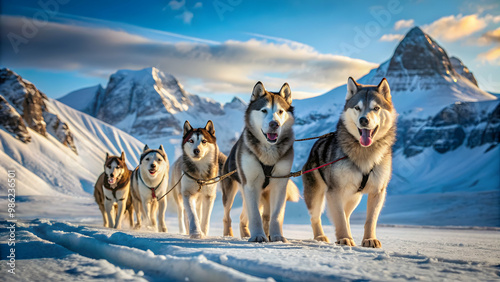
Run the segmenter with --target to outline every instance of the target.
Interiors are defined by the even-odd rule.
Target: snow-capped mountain
[[[136,167],[143,144],[131,136],[101,121],[47,97],[33,85],[10,70],[5,69],[0,71],[0,174],[7,175],[7,170],[14,170],[16,177],[16,194],[20,196],[33,195],[50,196],[53,202],[55,196],[89,196],[93,191],[93,186],[98,176],[102,172],[106,152],[117,155],[124,150],[130,168]],[[3,180],[0,184],[0,191],[6,192],[8,188],[8,182]]]
[[[2,124],[6,130],[10,132],[24,142],[29,142],[31,139],[29,133],[25,130],[27,126],[43,136],[47,137],[47,133],[54,137],[77,153],[72,134],[66,123],[60,119],[58,115],[51,112],[46,103],[48,100],[47,96],[39,91],[33,84],[17,75],[9,69],[0,69],[0,95],[2,106]]]
[[[484,213],[483,210],[498,211],[497,205],[500,198],[500,158],[500,147],[500,101],[497,97],[478,88],[476,80],[468,68],[457,58],[449,59],[445,50],[428,35],[415,26],[400,43],[391,58],[357,81],[363,84],[378,84],[384,76],[388,79],[395,107],[399,114],[398,121],[397,143],[394,147],[393,168],[393,177],[388,188],[387,212],[395,214],[403,212],[408,216],[406,222],[426,218],[420,222],[435,224],[473,224],[480,221],[484,224],[497,226],[500,219],[499,212]],[[342,85],[318,97],[294,102],[297,116],[295,129],[298,138],[318,136],[334,130],[345,101],[346,86]],[[314,141],[298,142],[294,145],[296,154],[294,168],[299,169],[306,160],[310,149]],[[458,206],[467,206],[467,215],[474,220],[455,220],[456,215],[452,215]],[[386,219],[382,215],[381,222],[405,224],[402,220]]]
[[[151,146],[167,145],[165,149],[171,160],[180,155],[178,145],[181,139],[183,122],[188,119],[192,125],[198,127],[203,127],[209,119],[214,122],[219,145],[224,153],[228,153],[232,145],[236,140],[243,126],[243,112],[246,106],[245,102],[238,98],[233,99],[230,103],[223,105],[211,99],[188,93],[178,81],[172,75],[166,74],[154,67],[136,71],[132,70],[120,70],[111,75],[106,88],[96,86],[75,91],[59,99],[62,102],[119,128]]]

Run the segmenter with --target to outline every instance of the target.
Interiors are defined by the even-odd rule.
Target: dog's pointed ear
[[[121,153],[121,157],[120,157],[123,162],[125,162],[125,155],[123,150]]]
[[[382,80],[377,87],[378,88],[378,92],[384,96],[387,101],[391,101],[392,98],[389,84],[385,77]]]
[[[261,81],[257,82],[253,89],[252,95],[251,98],[251,102],[252,102],[256,100],[262,96],[266,94],[266,91]]]
[[[190,124],[189,121],[186,120],[183,127],[183,135],[186,135],[189,131],[193,130],[193,128]]]
[[[292,95],[291,90],[288,83],[284,83],[280,90],[279,94],[284,98],[289,105],[291,105],[292,101]]]
[[[163,145],[160,145],[159,148],[159,150],[165,154],[165,151]]]
[[[107,161],[109,157],[109,153],[107,152],[106,151],[106,156],[105,161]]]
[[[149,148],[147,144],[146,144],[143,150],[144,153],[146,151],[149,150]]]
[[[360,85],[351,77],[348,78],[347,86],[347,90],[346,101],[348,100],[357,93],[360,87]]]
[[[215,136],[215,130],[213,122],[210,120],[209,120],[206,125],[205,127],[205,131],[206,130],[213,136]]]

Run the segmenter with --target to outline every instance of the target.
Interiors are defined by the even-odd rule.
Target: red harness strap
[[[310,169],[306,171],[302,172],[302,174],[305,174],[321,168],[332,164],[337,162],[341,160],[343,160],[347,158],[347,156],[345,156],[343,157],[338,159],[334,161],[327,163],[315,168]]]
[[[155,199],[156,198],[155,189],[156,188],[150,188],[152,193],[152,198]]]

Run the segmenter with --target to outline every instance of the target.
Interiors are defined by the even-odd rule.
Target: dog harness
[[[269,165],[265,165],[261,162],[259,161],[260,164],[263,170],[265,177],[265,179],[263,184],[262,189],[264,189],[269,185],[270,181],[270,177],[274,168],[274,165],[270,166]]]
[[[152,196],[153,199],[157,199],[156,192],[156,190],[160,187],[163,182],[165,178],[163,178],[159,184],[155,187],[151,187],[146,184],[142,178],[140,171],[137,168],[137,172],[136,174],[138,179],[140,179],[144,186],[151,190]],[[162,199],[165,196],[162,196],[158,201]]]
[[[365,187],[369,178],[370,175],[373,170],[373,167],[367,174],[363,174],[363,176],[362,181],[359,188],[358,188],[357,192],[362,192],[362,191]]]
[[[117,190],[120,190],[124,188],[126,186],[119,188],[118,187],[114,189],[108,184],[110,183],[105,182],[103,185],[104,188],[112,191],[113,198],[118,201],[122,201],[126,199],[124,198],[118,199],[116,198],[116,194]],[[111,201],[111,199],[106,196],[105,195],[105,199],[109,201]]]

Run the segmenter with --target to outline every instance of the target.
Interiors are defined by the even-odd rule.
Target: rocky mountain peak
[[[224,109],[234,109],[243,111],[246,109],[247,105],[247,103],[240,98],[238,97],[234,97],[232,100],[224,105]]]
[[[436,74],[444,76],[456,74],[445,50],[428,35],[423,32],[419,27],[415,27],[408,32],[403,40],[399,44],[395,51],[388,68],[388,72],[406,71],[410,70],[415,71],[417,75],[424,76],[432,76]]]
[[[72,134],[67,124],[60,120],[58,116],[50,112],[47,106],[49,101],[46,95],[41,92],[31,83],[7,68],[0,69],[0,97],[3,97],[1,109],[2,113],[1,124],[8,131],[15,135],[24,142],[30,142],[29,133],[26,129],[26,125],[43,136],[47,137],[47,133],[53,136],[62,143],[70,148],[77,153]],[[11,111],[16,110],[17,115]]]
[[[474,85],[478,86],[477,80],[476,80],[474,75],[473,74],[463,63],[460,59],[454,56],[450,58],[450,61],[455,71],[459,73],[461,75],[470,80]]]

